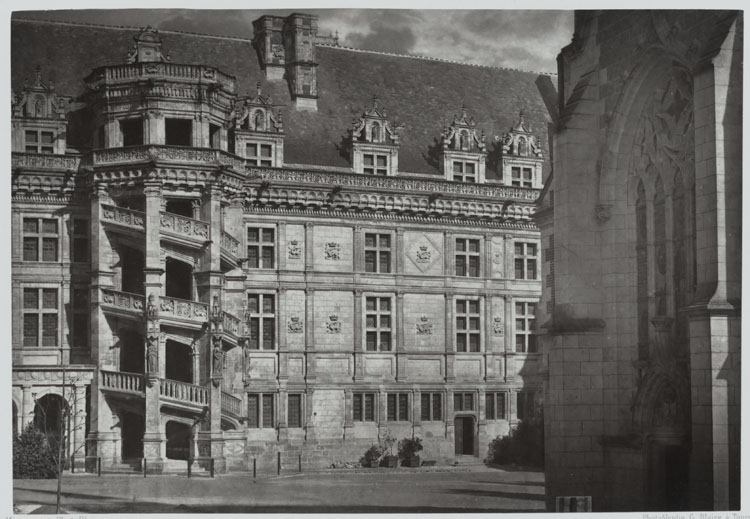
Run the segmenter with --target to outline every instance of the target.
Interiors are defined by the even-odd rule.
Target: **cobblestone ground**
[[[78,475],[66,477],[63,482],[63,508],[66,512],[93,513],[252,513],[264,512],[311,513],[364,512],[373,513],[402,512],[539,512],[544,510],[544,478],[541,472],[511,471],[491,469],[420,472],[392,471],[379,469],[370,472],[350,471],[292,475],[255,480],[249,475],[227,475],[211,479],[205,477],[188,480],[185,476],[106,476]],[[15,480],[14,485],[14,503],[22,513],[54,513],[55,481]]]

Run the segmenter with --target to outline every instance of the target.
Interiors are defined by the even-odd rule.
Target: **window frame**
[[[24,153],[49,154],[55,154],[55,142],[57,139],[57,134],[56,130],[47,128],[24,128]],[[48,142],[44,142],[43,137],[48,134],[52,139]],[[35,141],[29,141],[28,136],[33,133],[35,137]]]
[[[378,414],[378,392],[372,391],[362,391],[352,393],[352,418],[353,422],[372,423],[379,423]],[[367,405],[368,395],[372,400],[372,419],[368,418],[367,409]],[[359,406],[356,404],[359,400]]]
[[[287,394],[287,404],[286,408],[287,416],[287,427],[289,428],[300,429],[305,427],[305,392],[292,392]],[[292,403],[291,404],[293,398],[299,398],[298,404],[299,406],[299,423],[293,426],[291,417]]]
[[[534,187],[534,172],[535,168],[527,165],[515,165],[511,167],[511,186],[515,187],[532,188]],[[528,172],[528,178],[525,176]]]
[[[459,353],[481,353],[483,350],[483,314],[482,301],[478,298],[471,298],[455,297],[454,322],[455,352]],[[473,335],[477,337],[476,349],[472,349],[472,339]],[[477,304],[477,312],[471,312],[472,303]],[[472,319],[477,319],[477,328],[472,328]],[[464,349],[459,348],[462,342],[458,337],[464,337],[463,346]],[[465,319],[464,327],[460,326],[460,319]],[[463,304],[463,311],[459,308]]]
[[[514,337],[515,353],[525,353],[534,354],[539,353],[536,341],[536,318],[535,313],[538,301],[514,300],[513,306]],[[519,337],[523,338],[523,343],[519,349]],[[522,313],[517,312],[520,306],[524,309]],[[533,309],[529,313],[529,305],[533,305]],[[519,321],[524,325],[519,328]]]
[[[21,343],[23,348],[59,348],[61,344],[60,332],[61,328],[61,287],[57,285],[43,284],[39,285],[35,284],[33,285],[22,285],[21,290],[22,301],[21,308],[22,317],[21,328]],[[54,344],[45,344],[45,326],[44,315],[55,315],[54,340]],[[35,332],[36,344],[28,344],[26,332],[27,316],[36,316]],[[53,308],[44,306],[44,291],[55,291],[55,307]],[[26,302],[26,295],[27,291],[36,291],[36,308],[27,307]]]
[[[22,261],[26,262],[41,263],[57,263],[61,261],[61,221],[59,217],[50,217],[45,215],[26,214],[21,215]],[[45,259],[45,242],[48,240],[54,240],[55,246],[55,260]],[[36,259],[27,259],[26,254],[26,243],[35,240],[35,245]],[[55,222],[55,233],[45,232],[44,227],[45,222]],[[26,230],[26,220],[32,221],[36,221],[36,232],[31,232]]]
[[[514,264],[514,279],[521,280],[539,280],[539,243],[531,241],[526,241],[518,240],[513,242]],[[530,277],[530,265],[533,265],[534,275]],[[528,252],[530,247],[533,247],[533,253]],[[521,251],[519,254],[519,247],[521,247]]]
[[[247,349],[251,351],[274,351],[278,350],[278,332],[277,327],[278,321],[277,317],[278,313],[278,296],[276,292],[262,291],[246,292],[246,315],[248,328],[249,337]],[[270,329],[274,332],[271,340],[272,346],[269,348],[265,346],[266,343],[264,335],[266,328],[266,322],[273,322]],[[256,296],[258,300],[257,311],[251,311],[250,299]],[[256,347],[253,346],[253,321],[257,319],[257,338],[255,343]],[[267,312],[265,301],[271,297],[273,301],[272,306],[272,312]]]
[[[374,232],[364,232],[363,240],[364,260],[364,271],[367,273],[377,273],[390,274],[393,270],[394,242],[392,233],[386,232],[372,231]],[[368,270],[368,253],[371,253],[375,255],[373,266],[375,270]],[[387,270],[381,269],[382,265],[383,255],[387,255]],[[381,239],[387,236],[388,242],[387,248],[381,245]],[[374,237],[375,241],[374,245],[367,245],[368,237]]]
[[[244,146],[245,157],[249,165],[257,167],[273,167],[274,157],[274,148],[273,143],[262,141],[257,141],[249,140],[244,142],[245,148]],[[268,148],[269,154],[264,156],[262,152],[264,148]],[[250,153],[250,148],[253,148],[253,154]]]
[[[479,166],[477,162],[468,160],[452,159],[451,162],[451,180],[463,183],[478,183],[478,174]],[[471,173],[467,171],[469,165],[474,170]],[[459,170],[457,172],[457,165]]]
[[[478,411],[477,399],[477,391],[453,391],[453,409],[454,413],[461,412],[473,413]],[[467,408],[466,404],[467,400],[468,396],[471,401],[471,407]],[[455,404],[460,401],[460,406]]]
[[[386,392],[386,422],[410,422],[412,413],[411,404],[412,396],[411,392],[403,391],[398,392]]]
[[[482,248],[482,239],[470,236],[457,236],[454,241],[454,274],[456,277],[469,278],[481,278],[483,273],[482,264],[483,251]],[[459,273],[459,259],[462,259],[464,274]],[[472,271],[472,259],[476,259],[476,270]],[[471,244],[476,244],[476,251],[471,250]],[[459,250],[459,242],[461,245],[461,250]]]
[[[508,420],[508,391],[487,391],[485,394],[485,419],[490,420]],[[490,400],[493,403],[490,405]],[[502,406],[500,405],[502,401]]]
[[[390,352],[394,351],[395,333],[395,314],[393,296],[380,294],[363,294],[364,302],[364,306],[363,340],[365,352]],[[369,345],[370,343],[369,338],[371,334],[375,334],[375,349],[370,349]],[[384,350],[382,340],[383,333],[388,335],[388,348]],[[368,318],[372,316],[375,318],[375,326],[368,326]],[[387,317],[389,322],[389,326],[382,326],[382,317]],[[374,300],[376,307],[372,310],[368,309],[370,300]],[[382,301],[388,301],[388,310],[382,310]]]
[[[277,266],[277,248],[278,232],[276,226],[272,225],[261,225],[247,224],[245,228],[246,246],[247,255],[246,264],[248,269],[257,270],[276,270]],[[270,249],[271,266],[265,266],[264,261],[264,250]],[[250,253],[251,247],[256,249],[257,266],[251,265],[251,255]],[[265,241],[264,236],[265,231],[270,231],[274,234],[271,242]],[[258,239],[251,242],[249,233],[253,230],[258,231]]]
[[[362,173],[375,176],[388,176],[390,155],[376,151],[368,151],[362,153]],[[385,162],[384,165],[379,164],[377,160],[382,158]],[[372,161],[369,165],[368,163],[368,159]]]
[[[277,401],[278,393],[274,392],[248,392],[247,397],[248,401],[247,406],[247,414],[246,427],[249,429],[275,429],[279,426],[277,417],[278,409]],[[267,419],[265,411],[264,413],[265,403],[269,399],[271,403],[271,412],[270,425],[266,425]],[[257,399],[255,417],[250,411],[250,403],[253,398]]]
[[[444,393],[439,391],[424,391],[420,393],[420,421],[425,422],[443,422],[445,414],[443,405]],[[425,413],[425,397],[427,397],[428,403],[427,413]],[[436,404],[437,399],[437,408],[439,412],[435,414]]]

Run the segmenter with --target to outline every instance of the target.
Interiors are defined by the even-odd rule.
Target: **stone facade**
[[[539,392],[540,357],[534,340],[533,309],[540,294],[540,235],[531,218],[546,164],[542,148],[517,148],[503,156],[500,143],[488,153],[482,129],[531,137],[533,127],[517,115],[523,108],[536,110],[537,131],[547,130],[541,94],[530,90],[522,106],[506,107],[502,117],[471,119],[465,106],[449,131],[436,125],[433,136],[445,139],[445,148],[422,149],[424,171],[400,171],[399,154],[415,155],[415,142],[379,101],[363,113],[364,128],[339,127],[344,143],[334,144],[323,135],[332,118],[313,109],[332,102],[324,96],[334,70],[317,69],[317,58],[350,51],[315,43],[316,18],[295,14],[287,19],[266,16],[255,22],[258,83],[255,96],[241,97],[237,79],[215,66],[211,45],[225,45],[220,38],[199,38],[188,49],[172,48],[153,29],[139,31],[127,59],[111,57],[105,67],[90,62],[85,91],[48,124],[56,149],[29,149],[51,137],[24,133],[40,122],[21,106],[28,95],[49,95],[59,111],[62,101],[42,79],[14,99],[13,198],[13,315],[14,403],[22,425],[34,417],[34,391],[54,383],[21,373],[58,374],[64,369],[88,374],[75,380],[76,391],[85,388],[85,431],[75,437],[76,462],[94,468],[99,457],[106,468],[133,458],[145,458],[149,472],[170,471],[179,460],[192,459],[205,467],[212,459],[218,471],[249,469],[254,458],[263,466],[272,465],[275,451],[284,452],[284,464],[301,455],[306,466],[355,460],[388,432],[400,439],[416,435],[425,439],[423,458],[451,462],[458,454],[484,458],[489,441],[517,423],[516,394]],[[318,128],[320,156],[336,145],[351,166],[306,164],[294,137],[308,134],[308,125]],[[79,39],[91,38],[90,28],[50,25],[56,49],[64,49],[73,30]],[[534,181],[527,184],[505,172],[515,162],[534,165]],[[204,45],[206,61],[184,65],[172,57]],[[60,120],[77,146],[59,148]],[[32,37],[23,48],[28,60],[42,57]],[[523,73],[511,72],[508,81],[530,81]],[[462,131],[470,132],[471,145],[457,137]],[[278,88],[287,79],[293,87],[290,93]],[[486,411],[487,394],[492,393],[493,410]],[[55,70],[64,83],[69,71]]]
[[[594,510],[738,510],[740,471],[740,298],[742,50],[743,18],[739,12],[577,12],[573,43],[562,50],[559,60],[559,115],[554,115],[554,174],[545,185],[535,218],[541,229],[543,286],[538,318],[545,359],[545,453],[549,511],[568,506],[571,496],[590,496]]]

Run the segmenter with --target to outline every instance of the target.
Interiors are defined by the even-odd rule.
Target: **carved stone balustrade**
[[[240,319],[226,312],[222,312],[223,316],[223,326],[224,332],[231,335],[235,338],[240,337],[243,331],[242,323]]]
[[[115,371],[104,370],[100,370],[101,389],[120,392],[143,394],[145,390],[144,385],[143,375],[139,374]]]
[[[228,254],[232,258],[236,260],[239,256],[239,252],[240,242],[235,238],[227,232],[222,230],[221,235],[221,248],[222,252]]]
[[[222,150],[203,148],[156,145],[143,145],[120,148],[98,149],[92,152],[90,159],[93,166],[111,165],[152,161],[217,165],[229,166],[238,171],[245,171],[245,160]]]
[[[222,391],[221,396],[221,403],[222,413],[228,414],[237,417],[241,417],[242,402],[241,399],[234,396],[226,392]]]
[[[201,406],[208,406],[210,402],[209,388],[205,387],[169,379],[161,379],[160,388],[160,394],[162,398],[180,402],[186,404],[191,404]]]
[[[159,298],[159,313],[160,319],[176,319],[184,321],[191,321],[201,325],[208,321],[209,313],[209,305],[204,303],[163,296]]]
[[[109,84],[126,83],[137,83],[141,80],[158,79],[193,80],[192,82],[208,83],[212,81],[221,84],[228,90],[234,91],[236,86],[235,78],[224,73],[212,67],[200,65],[179,64],[167,62],[141,62],[135,63],[96,68],[86,80],[91,89]]]
[[[105,223],[111,223],[124,226],[130,229],[145,232],[145,213],[136,210],[128,209],[106,204],[102,204],[102,218]]]
[[[12,152],[11,163],[12,169],[22,168],[27,169],[49,169],[71,171],[77,171],[81,162],[81,158],[73,156],[32,153]]]
[[[166,212],[160,212],[160,228],[162,233],[169,235],[182,245],[195,245],[202,246],[205,242],[210,240],[210,227],[208,223],[179,215]]]
[[[114,311],[120,314],[123,314],[129,317],[141,319],[143,314],[143,310],[145,305],[145,297],[142,295],[102,288],[101,291],[101,303],[105,311]]]

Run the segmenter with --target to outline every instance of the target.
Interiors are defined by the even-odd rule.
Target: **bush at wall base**
[[[497,437],[491,441],[486,462],[499,465],[506,465],[513,464],[531,467],[544,467],[544,431],[542,419],[536,420],[524,420],[518,423],[517,427],[513,428],[507,436]]]
[[[32,422],[19,435],[15,435],[13,439],[13,479],[51,479],[57,477],[55,454],[49,447],[46,436],[36,428]]]

